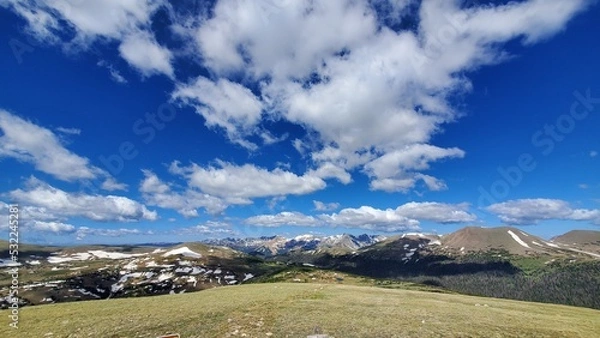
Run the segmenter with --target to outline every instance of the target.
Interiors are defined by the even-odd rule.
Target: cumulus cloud
[[[99,179],[105,180],[100,187],[106,191],[126,190],[126,184],[119,182],[104,170],[92,165],[89,159],[78,155],[67,149],[61,142],[61,138],[50,130],[4,110],[0,109],[0,147],[0,157],[10,157],[22,162],[30,163],[39,171],[49,174],[58,179],[69,182],[78,181],[89,181]],[[57,127],[57,131],[65,134],[78,135],[82,132],[78,129]]]
[[[236,199],[249,202],[252,198],[288,195],[305,195],[325,188],[327,183],[320,178],[309,174],[300,175],[278,168],[270,170],[250,164],[240,166],[218,160],[218,167],[212,166],[204,167],[194,164],[183,168],[178,162],[171,163],[170,172],[187,178],[189,186],[197,188],[210,195],[228,199]]]
[[[333,202],[331,203],[325,203],[321,201],[315,200],[313,200],[314,207],[316,211],[330,211],[339,208],[340,204],[338,203]]]
[[[194,106],[198,114],[204,116],[206,127],[219,127],[225,130],[226,134],[231,141],[251,150],[257,150],[257,145],[246,140],[245,137],[254,132],[257,124],[260,123],[263,104],[249,89],[240,84],[224,79],[214,82],[204,77],[198,77],[194,82],[187,84],[179,84],[172,95],[173,99],[180,100]]]
[[[100,236],[115,237],[119,237],[127,235],[149,235],[153,234],[152,231],[142,231],[138,229],[120,228],[116,229],[102,228],[91,228],[83,226],[75,230],[76,240],[82,240],[88,236]]]
[[[285,200],[287,195],[306,195],[325,188],[326,182],[310,171],[303,175],[298,175],[292,172],[278,168],[270,170],[250,164],[240,166],[222,161],[217,161],[217,166],[208,166],[204,167],[193,163],[188,166],[182,166],[180,162],[174,161],[169,168],[170,173],[184,179],[186,183],[183,187],[163,181],[154,172],[147,170],[143,170],[144,176],[139,188],[145,202],[149,205],[175,210],[185,217],[198,217],[198,209],[203,209],[212,215],[222,214],[230,205],[249,205],[257,198],[270,198],[266,201],[272,210],[278,203]]]
[[[321,215],[320,218],[330,225],[364,229],[379,231],[400,231],[410,229],[419,229],[419,221],[401,215],[397,213],[392,209],[387,209],[383,210],[367,206],[362,206],[358,208],[349,208],[343,209],[338,213],[334,213],[330,215]]]
[[[144,200],[148,205],[157,206],[163,208],[176,210],[177,212],[186,217],[198,217],[198,208],[204,208],[208,213],[213,215],[222,213],[230,204],[237,201],[227,202],[220,198],[191,189],[184,189],[184,191],[174,191],[170,185],[164,182],[155,174],[148,170],[143,170],[144,176],[139,189],[142,194]],[[245,201],[238,204],[247,204]]]
[[[234,230],[232,229],[231,224],[226,222],[214,221],[207,221],[193,226],[187,227],[174,229],[169,232],[179,235],[183,235],[187,236],[192,235],[201,235],[209,237],[233,236],[239,234]]]
[[[429,169],[431,162],[446,158],[461,158],[465,155],[464,151],[457,148],[451,148],[447,149],[425,144],[414,144],[400,149],[389,152],[365,165],[365,170],[369,175],[374,178],[371,182],[371,189],[376,190],[382,190],[390,192],[399,191],[406,191],[414,187],[418,180],[422,180],[429,189],[436,191],[446,189],[446,185],[435,177],[418,173],[418,171]]]
[[[286,225],[299,226],[318,226],[321,222],[313,216],[308,216],[298,212],[289,212],[285,211],[274,215],[259,215],[248,218],[244,222],[248,224],[265,227],[277,227]]]
[[[434,202],[411,202],[400,206],[395,209],[380,209],[369,206],[362,206],[358,208],[345,208],[337,213],[325,214],[320,214],[315,217],[298,212],[283,212],[272,215],[258,215],[246,219],[245,223],[252,225],[266,227],[293,226],[326,226],[356,228],[377,231],[390,232],[419,229],[420,221],[429,221],[442,224],[471,222],[476,220],[476,216],[468,212],[469,205],[465,203],[457,204],[449,204]],[[339,206],[337,205],[327,205],[318,201],[313,201],[317,211],[325,211],[326,207]]]
[[[161,0],[129,1],[25,1],[9,0],[1,4],[24,18],[29,32],[43,41],[74,47],[89,47],[93,42],[114,41],[123,59],[146,76],[162,72],[175,81],[172,99],[194,107],[208,127],[222,129],[231,142],[253,151],[260,147],[254,139],[262,139],[265,145],[277,141],[262,123],[266,120],[283,120],[304,127],[307,137],[290,141],[303,155],[310,154],[313,183],[323,185],[322,179],[335,178],[345,184],[350,183],[352,170],[359,168],[370,177],[370,189],[391,192],[409,192],[420,182],[429,190],[438,191],[448,188],[443,179],[426,173],[432,163],[446,159],[463,158],[464,151],[455,147],[442,148],[431,144],[434,136],[462,115],[451,103],[451,97],[472,90],[468,73],[482,66],[496,64],[511,57],[503,46],[514,39],[526,45],[539,42],[563,30],[568,22],[592,2],[585,0],[534,0],[483,5],[454,0],[295,1],[285,0],[252,1],[220,0],[195,10],[179,11],[175,5]],[[165,8],[172,22],[172,32],[182,43],[182,56],[205,67],[206,72],[194,79],[182,81],[175,79],[174,53],[158,42],[152,27],[152,19],[160,8]],[[416,25],[406,28],[400,21],[409,16]],[[66,29],[74,33],[67,39]]]
[[[85,214],[79,211],[65,210],[62,212],[53,213],[50,208],[27,205],[19,205],[20,221],[20,226],[22,230],[27,232],[50,233],[57,235],[74,235],[78,241],[89,235],[94,236],[103,236],[116,237],[133,234],[138,235],[152,235],[153,231],[142,231],[138,229],[124,228],[113,229],[109,228],[92,228],[85,226],[76,226],[65,221],[67,218],[81,216]],[[0,202],[3,207],[0,211],[0,215],[8,216],[5,213],[8,204]],[[102,217],[99,219],[95,216],[94,220],[100,220],[101,221],[110,219],[108,217]],[[0,225],[0,229],[8,229],[8,223]],[[114,219],[118,221],[123,219]]]
[[[410,202],[396,208],[395,212],[401,215],[409,218],[445,224],[450,223],[466,223],[475,221],[477,219],[475,215],[468,212],[469,208],[469,203],[449,204],[434,202]]]
[[[158,44],[153,35],[148,32],[140,31],[128,35],[123,40],[119,48],[120,55],[132,66],[139,70],[145,76],[150,76],[157,73],[162,73],[170,77],[174,77],[174,70],[171,64],[173,56],[171,52],[166,48]]]
[[[46,232],[59,233],[70,233],[75,230],[75,226],[68,224],[60,222],[52,222],[38,221],[34,221],[32,224],[31,229],[38,231]]]
[[[335,178],[336,179],[343,184],[348,184],[352,182],[352,178],[350,173],[341,167],[332,163],[325,162],[327,163],[322,163],[315,169],[311,169],[307,174],[323,179]]]
[[[600,210],[596,209],[576,209],[571,207],[568,202],[556,199],[543,199],[527,199],[511,200],[506,202],[490,205],[487,210],[497,215],[504,223],[511,224],[526,225],[535,224],[545,220],[557,220],[586,221],[600,225]]]
[[[64,181],[72,181],[84,179],[95,179],[101,176],[106,175],[104,171],[90,164],[89,159],[77,155],[64,147],[58,137],[49,130],[1,109],[0,110],[0,129],[2,133],[0,137],[0,157],[11,157],[17,160],[33,164],[37,170],[44,172]]]
[[[114,178],[110,177],[109,177],[102,183],[101,188],[104,190],[110,191],[123,190],[127,190],[127,185],[123,183],[117,182]]]
[[[57,217],[84,217],[96,221],[119,221],[124,222],[144,220],[155,221],[158,217],[157,213],[148,209],[143,205],[126,197],[111,195],[93,195],[78,193],[71,193],[61,190],[41,181],[33,176],[27,181],[26,188],[13,190],[8,193],[12,200],[18,201],[22,204],[30,207],[34,207],[36,211],[43,211],[51,214]]]
[[[229,80],[231,74],[245,74],[248,92],[263,103],[264,108],[289,121],[303,126],[317,136],[317,142],[293,141],[296,149],[312,151],[318,163],[334,164],[342,170],[349,170],[366,164],[365,170],[372,179],[371,188],[377,190],[407,192],[421,180],[429,190],[442,190],[447,188],[441,179],[421,173],[429,168],[429,163],[446,158],[462,158],[465,152],[457,148],[444,149],[428,144],[444,124],[455,121],[460,115],[448,102],[453,93],[469,91],[472,85],[464,73],[483,65],[493,64],[506,59],[507,55],[501,48],[503,43],[519,38],[526,44],[534,43],[559,32],[574,15],[585,8],[586,1],[548,1],[534,0],[498,5],[461,7],[461,1],[423,0],[413,14],[419,24],[416,30],[394,30],[385,24],[389,21],[376,8],[403,13],[410,9],[411,1],[383,1],[273,2],[274,6],[263,6],[251,1],[221,0],[216,3],[211,18],[200,23],[194,33],[204,64],[216,74],[213,84]],[[239,116],[230,113],[223,115],[232,118],[222,125],[237,144],[257,123],[246,114]],[[207,79],[199,78],[200,82],[207,83]],[[235,130],[235,137],[228,131]]]
[[[209,236],[209,237],[218,236],[227,236],[236,235],[237,233],[232,229],[230,224],[225,222],[212,221],[208,221],[194,226],[176,229],[172,232],[178,235],[196,235],[194,234]]]
[[[165,6],[166,2],[161,0],[123,1],[118,0],[96,1],[65,0],[53,1],[33,0],[29,1],[7,0],[0,5],[11,9],[27,22],[26,28],[34,37],[43,42],[54,44],[61,44],[66,50],[81,49],[87,49],[95,42],[116,41],[121,43],[119,49],[121,56],[130,64],[146,76],[157,73],[163,73],[172,78],[173,72],[171,64],[171,52],[157,43],[151,29],[152,17],[161,6]],[[116,81],[125,80],[115,71],[110,71]],[[71,31],[75,34],[72,38],[68,38],[66,33]]]

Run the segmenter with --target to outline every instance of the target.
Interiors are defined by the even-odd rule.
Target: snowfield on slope
[[[182,255],[187,257],[196,258],[200,258],[203,256],[202,255],[191,250],[187,247],[179,247],[181,248],[174,249],[167,252],[161,256],[166,257],[174,255]]]
[[[527,248],[531,248],[530,247],[527,243],[522,240],[521,239],[520,237],[510,230],[507,230],[508,234],[518,243],[522,246]]]
[[[110,259],[117,260],[121,259],[137,257],[145,255],[146,254],[128,254],[116,252],[108,252],[101,250],[89,250],[86,252],[82,252],[69,255],[65,255],[59,256],[58,253],[53,253],[52,256],[48,257],[47,261],[52,264],[62,263],[72,261],[77,261],[90,260],[95,258],[100,259]]]

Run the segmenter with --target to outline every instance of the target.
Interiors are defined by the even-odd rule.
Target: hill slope
[[[600,330],[600,311],[562,306],[423,292],[343,285],[277,284],[247,285],[213,289],[198,293],[177,295],[44,305],[25,309],[21,312],[19,337],[155,337],[163,334],[175,332],[186,338],[231,337],[305,337],[318,327],[321,332],[337,338],[368,337],[594,337]],[[10,336],[10,328],[4,324],[0,329],[0,336]],[[8,311],[0,311],[0,316],[6,317]]]
[[[557,244],[549,243],[538,237],[524,232],[516,228],[510,227],[482,228],[483,227],[466,227],[455,232],[442,237],[442,246],[460,251],[483,251],[493,249],[503,249],[512,254],[516,254],[520,255],[538,253],[550,253],[556,251],[558,248]]]
[[[573,230],[562,235],[556,237],[552,239],[552,242],[563,244],[563,245],[593,252],[600,253],[600,231],[582,230]]]

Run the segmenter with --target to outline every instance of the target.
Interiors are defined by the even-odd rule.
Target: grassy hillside
[[[331,284],[276,283],[272,284],[257,284],[218,288],[190,294],[56,304],[22,308],[18,337],[153,337],[171,332],[180,333],[182,337],[305,337],[318,327],[322,332],[338,338],[366,337],[594,337],[600,330],[600,311],[563,306],[424,292]],[[1,337],[16,336],[7,325],[1,325],[0,332]],[[7,318],[7,311],[0,311],[0,317]]]

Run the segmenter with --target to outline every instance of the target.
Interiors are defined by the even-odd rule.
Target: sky
[[[573,229],[600,230],[600,142],[597,135],[600,122],[600,8],[595,0],[474,1],[446,0],[368,0],[302,1],[282,0],[154,1],[8,0],[0,3],[0,77],[0,203],[6,221],[10,204],[18,204],[20,242],[54,244],[174,242],[226,237],[293,236],[300,234],[395,234],[405,232],[449,233],[465,226],[515,226],[546,239]],[[0,229],[8,239],[7,221]]]

